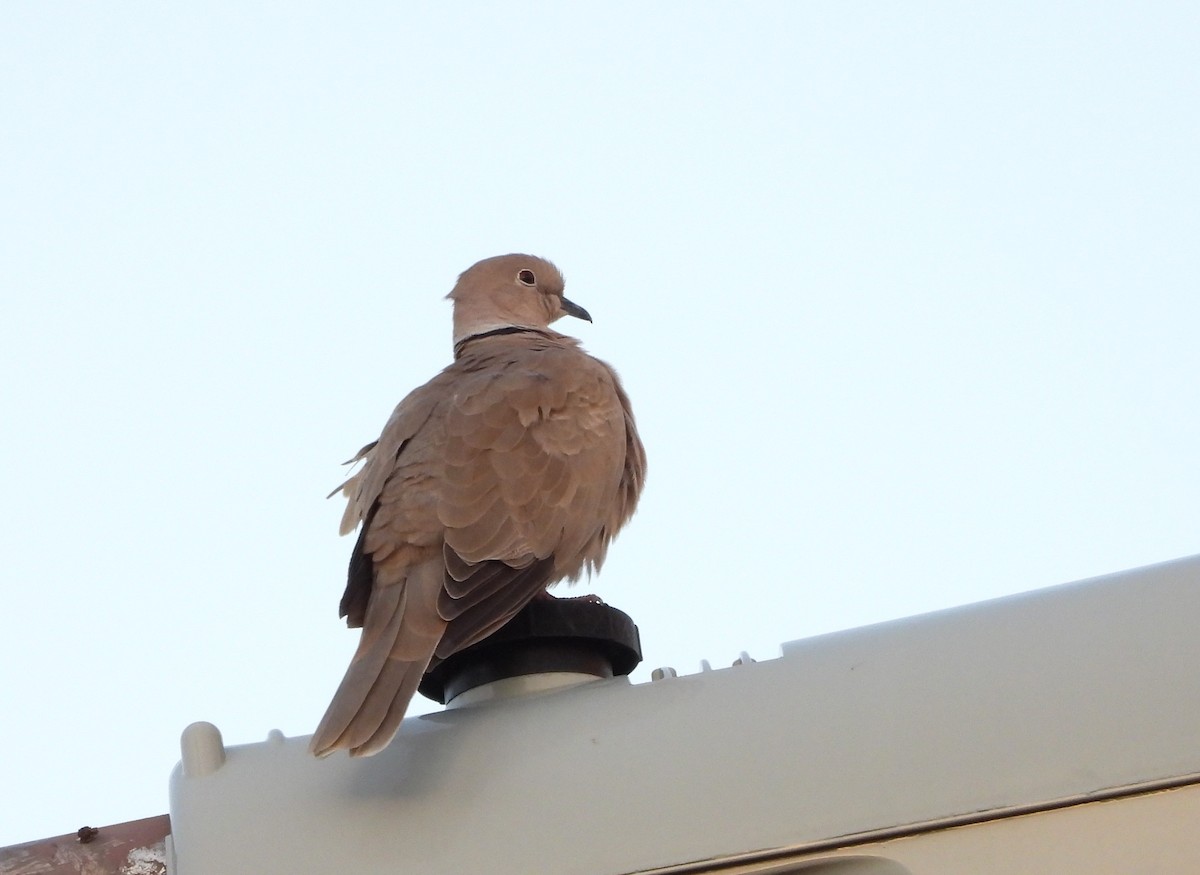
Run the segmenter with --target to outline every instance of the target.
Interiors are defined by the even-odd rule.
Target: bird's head
[[[563,297],[564,281],[560,272],[551,262],[535,256],[511,253],[482,260],[463,272],[448,297],[454,304],[454,338],[456,343],[470,336],[505,327],[545,328],[563,316],[568,315],[591,321],[587,310]]]

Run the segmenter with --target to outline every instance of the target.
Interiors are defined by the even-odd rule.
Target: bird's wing
[[[347,586],[340,605],[340,616],[347,617],[349,627],[361,627],[364,621],[367,604],[375,577],[371,555],[380,551],[402,551],[400,558],[412,566],[436,553],[440,546],[440,527],[432,510],[431,485],[438,476],[437,446],[440,440],[441,424],[438,408],[446,403],[452,378],[445,371],[408,395],[397,405],[377,441],[364,447],[350,463],[362,461],[364,466],[338,489],[348,498],[341,525],[342,535],[363,524],[351,556]],[[390,483],[389,505],[379,523],[386,523],[390,537],[381,545],[376,518],[383,502],[382,493]]]
[[[444,528],[447,579],[438,610],[450,623],[436,653],[443,658],[495,631],[542,589],[563,577],[576,577],[592,559],[588,549],[608,518],[610,506],[618,497],[627,443],[624,417],[610,370],[573,346],[528,349],[512,344],[502,366],[483,370],[461,386],[445,416],[444,484],[438,499],[438,517]]]

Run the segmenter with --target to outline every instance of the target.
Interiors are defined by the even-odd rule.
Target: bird
[[[352,660],[311,740],[309,750],[319,758],[344,749],[352,756],[374,755],[392,740],[427,668],[497,631],[533,598],[547,597],[547,587],[600,570],[611,541],[635,512],[645,479],[646,456],[627,394],[613,368],[583,350],[579,340],[549,328],[564,315],[592,322],[589,311],[565,297],[563,275],[551,261],[522,253],[485,258],[463,272],[447,296],[453,305],[453,363],[399,402],[378,439],[365,446],[348,463],[362,466],[336,490],[348,500],[340,527],[343,536],[359,528],[338,613],[362,632]]]

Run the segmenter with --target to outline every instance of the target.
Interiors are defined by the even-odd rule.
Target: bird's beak
[[[587,310],[564,297],[560,297],[560,305],[565,314],[591,322],[593,321]]]

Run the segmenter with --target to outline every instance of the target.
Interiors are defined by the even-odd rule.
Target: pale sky
[[[239,1],[198,4],[9,2],[0,14],[0,357],[4,716],[0,726],[0,846],[163,813],[180,731],[195,719],[217,723],[229,745],[312,732],[357,641],[336,616],[351,540],[337,538],[339,463],[376,436],[395,403],[451,360],[449,289],[459,271],[485,256],[523,250],[553,258],[596,323],[560,324],[620,371],[633,401],[651,465],[643,504],[590,589],[636,619],[646,657],[635,683],[653,668],[776,656],[782,642],[1200,553],[1200,112],[1200,8],[1194,3],[938,3],[278,4]]]

